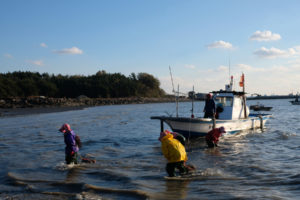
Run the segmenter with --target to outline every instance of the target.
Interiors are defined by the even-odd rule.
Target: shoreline
[[[80,106],[58,107],[52,106],[54,107],[40,107],[22,108],[0,108],[0,118],[10,117],[19,116],[30,115],[47,113],[51,113],[68,111],[75,110],[81,110],[88,107],[89,106]]]
[[[0,99],[0,118],[26,115],[48,113],[69,111],[72,110],[81,110],[88,107],[100,106],[111,105],[119,105],[136,104],[159,103],[165,103],[174,102],[174,97],[158,98],[142,98],[138,97],[128,98],[94,98],[96,99],[88,98],[57,98],[35,97],[30,97],[26,98],[10,98]],[[184,98],[180,98],[179,101],[184,103],[191,100]]]

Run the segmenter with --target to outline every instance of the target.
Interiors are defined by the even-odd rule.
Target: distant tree
[[[80,95],[85,95],[92,98],[101,97],[105,98],[112,97],[116,98],[121,97],[141,96],[144,97],[158,97],[164,95],[164,91],[159,87],[160,83],[158,79],[151,75],[146,73],[139,73],[137,76],[135,73],[131,73],[128,77],[120,73],[115,73],[111,74],[100,70],[94,75],[89,76],[77,75],[70,76],[58,74],[59,75],[50,75],[46,73],[41,74],[37,72],[25,72],[17,71],[12,73],[0,74],[0,97],[11,97],[34,96],[63,97],[74,98]]]
[[[38,89],[37,85],[36,85],[34,80],[30,79],[24,79],[22,80],[18,80],[17,83],[19,87],[22,91],[22,94],[18,95],[19,96],[27,97],[30,96],[34,96],[38,95]]]
[[[39,95],[42,96],[52,97],[56,96],[56,94],[58,90],[55,84],[49,81],[42,79],[37,82],[37,83],[39,87],[38,90],[39,88]]]
[[[159,88],[160,83],[158,79],[157,79],[152,75],[145,73],[139,73],[137,79],[138,77],[138,81],[145,85],[147,87],[152,88],[150,89],[155,89]]]

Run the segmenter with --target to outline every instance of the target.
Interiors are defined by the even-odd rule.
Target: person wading
[[[62,127],[58,130],[64,134],[64,141],[66,145],[65,150],[65,158],[66,164],[72,164],[70,163],[78,164],[78,154],[79,148],[81,145],[80,139],[79,138],[71,128],[69,124],[66,123],[62,125]]]

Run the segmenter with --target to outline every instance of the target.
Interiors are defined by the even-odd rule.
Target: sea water
[[[91,107],[83,110],[38,114],[0,118],[0,199],[128,199],[264,199],[299,199],[300,193],[300,106],[291,105],[289,100],[261,100],[260,103],[274,108],[269,112],[273,116],[266,124],[266,130],[258,129],[240,133],[220,140],[218,149],[207,149],[204,139],[195,139],[188,142],[186,148],[189,158],[188,162],[196,166],[202,175],[193,180],[175,181],[165,180],[166,173],[165,168],[166,161],[161,152],[159,139],[160,125],[159,120],[151,120],[150,116],[167,115],[177,116],[175,103],[164,103]],[[79,155],[95,159],[97,163],[91,164],[86,163],[68,167],[64,162],[64,146],[63,136],[58,130],[63,123],[69,123],[74,131],[80,136],[83,145]],[[192,103],[187,102],[179,104],[179,116],[190,116]],[[196,117],[203,116],[203,102],[195,102],[194,108]],[[248,105],[256,104],[256,101],[247,101]]]

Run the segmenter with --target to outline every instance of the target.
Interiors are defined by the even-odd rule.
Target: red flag
[[[242,87],[244,86],[244,75],[243,73],[240,79],[240,80],[239,84],[241,88]]]

